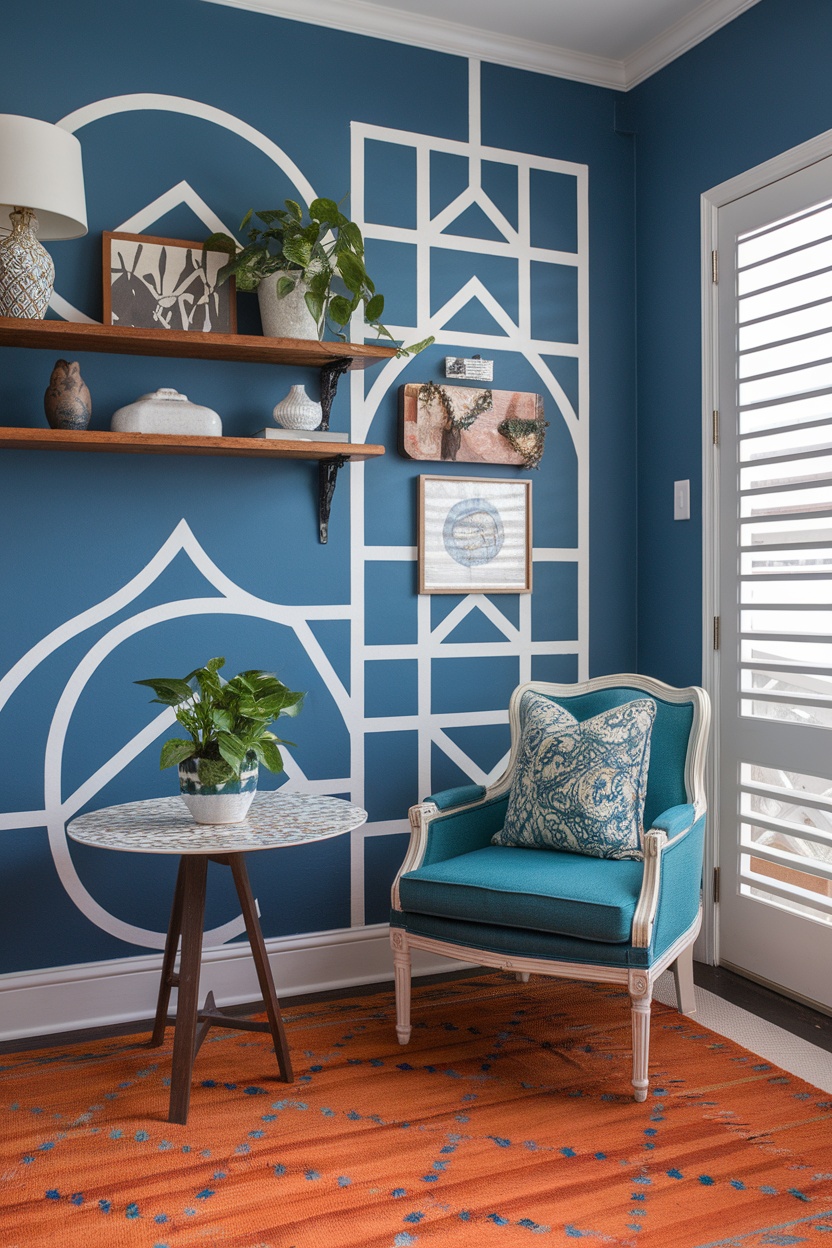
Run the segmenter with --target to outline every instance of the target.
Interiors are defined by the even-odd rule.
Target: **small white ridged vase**
[[[311,431],[318,428],[322,419],[322,406],[307,396],[304,385],[293,385],[286,397],[273,408],[273,416],[276,423],[286,429]]]

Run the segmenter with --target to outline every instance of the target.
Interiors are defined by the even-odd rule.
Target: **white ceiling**
[[[753,5],[759,0],[510,0],[364,0],[210,0],[219,3],[436,49],[620,89],[629,89]]]

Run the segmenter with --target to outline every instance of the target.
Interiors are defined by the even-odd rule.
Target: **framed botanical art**
[[[418,480],[418,557],[419,593],[529,593],[532,585],[531,481],[522,480],[421,476]]]
[[[110,325],[232,334],[236,332],[235,284],[233,278],[221,285],[217,285],[217,275],[228,259],[226,252],[204,251],[200,243],[124,233],[103,232],[103,324]]]

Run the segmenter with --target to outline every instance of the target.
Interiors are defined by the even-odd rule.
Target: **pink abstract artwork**
[[[545,427],[542,396],[532,393],[491,390],[480,387],[450,386],[429,382],[406,384],[400,388],[400,449],[405,456],[417,460],[515,465],[523,467],[536,467],[542,456]]]

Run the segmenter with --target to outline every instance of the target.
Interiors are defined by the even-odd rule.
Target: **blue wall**
[[[135,954],[126,925],[162,932],[172,887],[171,862],[66,847],[59,821],[47,833],[43,803],[59,782],[64,802],[149,722],[152,712],[135,678],[183,673],[213,654],[225,654],[230,671],[253,666],[275,669],[290,686],[309,690],[307,706],[292,726],[293,756],[306,779],[362,799],[373,823],[402,819],[419,796],[416,660],[417,600],[412,562],[371,560],[362,568],[366,618],[343,619],[358,591],[351,579],[350,470],[345,470],[335,498],[329,546],[317,544],[315,468],[251,460],[14,453],[0,455],[4,529],[0,552],[0,668],[13,692],[0,711],[0,973]],[[159,93],[202,103],[202,116],[144,107],[104,114],[78,130],[84,152],[90,234],[82,241],[51,244],[59,296],[94,320],[100,318],[100,232],[117,227],[182,180],[232,229],[249,206],[275,205],[296,188],[268,156],[207,113],[217,108],[277,143],[319,193],[341,197],[350,189],[353,121],[464,143],[468,136],[468,63],[463,59],[189,0],[146,0],[141,6],[37,0],[4,13],[4,47],[36,49],[37,73],[31,56],[8,55],[0,87],[0,110],[56,121],[87,105],[132,93]],[[482,140],[492,147],[585,165],[589,170],[591,674],[630,668],[636,656],[633,155],[631,139],[613,132],[615,92],[485,65],[482,71]],[[318,386],[315,375],[267,366],[88,354],[79,360],[93,397],[95,428],[107,428],[112,410],[161,384],[219,410],[228,434],[254,433],[292,382]],[[251,870],[267,936],[345,927],[355,920],[348,837],[253,859]],[[384,396],[369,433],[388,453],[365,470],[366,543],[410,548],[415,542],[415,478],[437,466],[403,460],[396,452],[396,385],[441,377],[441,358],[478,349],[467,343],[444,343],[410,364]],[[502,657],[436,659],[432,676],[435,712],[463,717],[448,734],[486,772],[496,765],[507,744],[505,725],[482,723],[482,714],[503,710],[521,667],[524,642]],[[576,638],[578,562],[538,563],[531,612],[532,674],[556,679],[576,676],[578,660],[558,643]],[[573,547],[577,530],[577,472],[574,446],[556,406],[547,397],[548,452],[534,480],[536,545]],[[367,221],[406,227],[414,225],[412,148],[381,144],[368,147]],[[49,352],[6,349],[0,367],[3,423],[42,427],[42,395],[55,359]],[[359,921],[381,922],[407,837],[397,828],[365,840]],[[159,773],[157,741],[91,789],[81,809],[173,792],[173,772]],[[498,257],[469,252],[463,238],[435,269],[437,299],[476,274],[512,314],[516,274]],[[377,240],[367,246],[393,323],[411,324],[416,295],[410,247]],[[532,182],[533,245],[568,249],[576,211],[554,174]],[[532,299],[533,333],[544,338],[574,334],[574,307],[543,284]],[[368,717],[363,776],[353,771],[358,731],[336,704],[334,677],[346,686],[363,677]],[[139,575],[175,532],[189,546],[128,600],[95,608]],[[520,352],[495,351],[497,388],[541,389],[540,379]],[[205,237],[205,223],[182,205],[147,222],[143,232],[177,238]],[[430,186],[434,212],[466,184],[458,161],[436,157]],[[484,186],[510,219],[518,196],[502,165],[485,172]],[[210,895],[208,925],[226,923],[236,908],[219,879]],[[460,780],[460,765],[434,746],[431,788]],[[577,397],[575,360],[552,352],[551,367],[566,392]],[[71,684],[63,756],[46,754],[49,734],[62,724],[61,696]],[[453,332],[492,333],[481,307],[461,311]],[[482,615],[469,617],[455,641],[492,640],[491,624]],[[239,613],[228,613],[221,577],[194,566],[203,556],[234,584]],[[350,387],[341,384],[332,427],[350,427]],[[358,675],[349,655],[358,642],[383,647]],[[309,626],[334,674],[291,624],[317,612]],[[258,332],[255,300],[239,298],[240,330]],[[493,601],[512,623],[521,620],[521,602],[508,596]],[[518,470],[470,466],[470,475],[517,477]],[[437,624],[458,600],[432,601],[431,618]]]
[[[631,99],[637,132],[637,229],[639,533],[639,670],[680,685],[698,681],[701,673],[701,491],[700,196],[703,192],[832,127],[832,96],[829,89],[829,52],[832,45],[832,10],[826,0],[763,0],[633,91]],[[673,522],[673,480],[691,480],[692,522]]]

